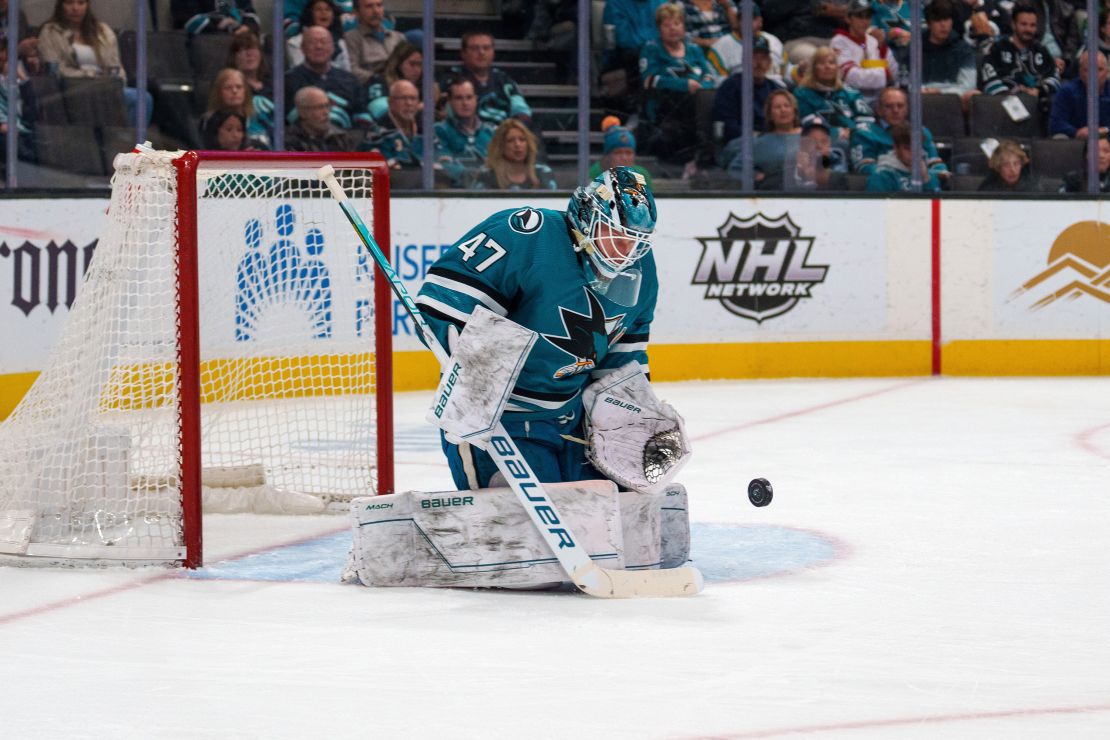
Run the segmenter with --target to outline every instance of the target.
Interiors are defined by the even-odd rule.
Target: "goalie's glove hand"
[[[587,386],[583,394],[588,444],[586,458],[604,475],[623,487],[643,492],[657,492],[674,478],[691,454],[682,418],[670,405],[657,398],[638,364],[633,362]]]

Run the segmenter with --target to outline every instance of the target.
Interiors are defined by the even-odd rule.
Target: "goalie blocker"
[[[353,542],[343,581],[370,586],[403,586],[543,588],[567,581],[567,576],[545,541],[530,524],[526,513],[510,488],[487,489],[433,493],[412,492],[355,499],[351,506]],[[547,491],[568,526],[593,560],[604,568],[633,570],[680,567],[688,560],[690,540],[685,488],[674,484],[658,494],[619,492],[612,481],[591,480],[547,485]]]

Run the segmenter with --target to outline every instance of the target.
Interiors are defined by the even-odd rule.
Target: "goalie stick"
[[[552,500],[501,423],[497,423],[484,449],[489,454],[527,512],[531,521],[575,586],[588,595],[605,598],[620,598],[654,596],[684,596],[699,593],[703,586],[703,577],[695,567],[687,566],[664,570],[627,571],[602,568],[592,561],[561,517]],[[453,368],[452,361],[426,322],[422,314],[373,238],[336,178],[334,168],[328,164],[318,170],[317,175],[327,186],[376,264],[390,282],[394,293],[412,317],[418,333],[435,356],[443,372],[450,372]]]

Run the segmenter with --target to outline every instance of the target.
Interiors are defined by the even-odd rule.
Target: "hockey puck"
[[[773,499],[773,489],[771,484],[766,478],[755,478],[750,481],[748,487],[748,496],[751,503],[757,507],[763,507],[768,505]]]

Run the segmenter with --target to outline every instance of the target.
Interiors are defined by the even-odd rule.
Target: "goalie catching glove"
[[[592,383],[583,392],[587,449],[587,458],[600,472],[624,488],[647,493],[659,492],[674,479],[691,454],[682,418],[672,406],[657,398],[638,363],[632,362]]]

